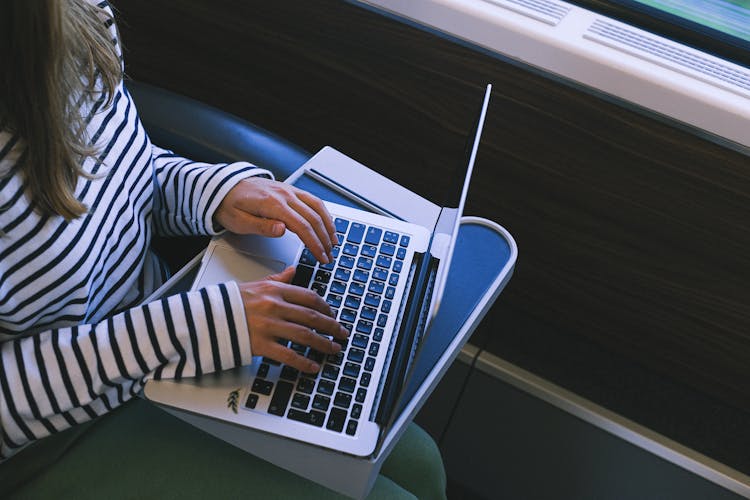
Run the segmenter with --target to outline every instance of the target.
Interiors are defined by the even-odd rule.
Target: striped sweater
[[[153,234],[174,235],[214,234],[213,214],[226,193],[244,177],[270,174],[247,163],[212,165],[190,161],[153,145],[139,120],[135,104],[121,83],[110,106],[105,107],[102,100],[80,104],[89,134],[99,151],[96,159],[87,159],[82,167],[94,177],[77,181],[76,195],[89,209],[83,217],[68,222],[57,216],[41,216],[30,207],[19,172],[24,156],[24,141],[7,132],[0,132],[0,460],[6,459],[31,442],[108,412],[137,394],[147,378],[177,378],[231,368],[251,361],[250,339],[238,286],[230,282],[143,305],[142,301],[164,281],[166,274],[158,258],[148,248]],[[121,54],[114,23],[109,20],[113,41]],[[106,3],[99,6],[112,15]]]

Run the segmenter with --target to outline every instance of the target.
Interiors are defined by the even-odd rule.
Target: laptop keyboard
[[[333,250],[334,260],[328,264],[318,263],[308,248],[304,249],[297,266],[293,284],[311,289],[324,298],[333,310],[338,322],[350,332],[348,340],[333,339],[343,347],[337,355],[326,355],[293,342],[281,343],[319,364],[322,369],[316,374],[307,374],[264,357],[258,368],[245,404],[248,409],[264,408],[268,413],[334,431],[354,435],[363,413],[363,406],[369,390],[376,391],[372,378],[377,356],[386,354],[387,346],[381,347],[385,327],[394,305],[393,301],[402,272],[410,237],[377,227],[347,220],[339,217],[334,220],[339,243]]]

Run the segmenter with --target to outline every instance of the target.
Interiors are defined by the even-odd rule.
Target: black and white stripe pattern
[[[270,173],[247,163],[215,165],[193,162],[152,145],[137,116],[135,105],[121,83],[110,106],[103,109],[103,101],[82,102],[81,111],[86,119],[88,135],[101,151],[96,159],[87,159],[82,167],[95,178],[79,180],[75,193],[89,208],[87,215],[67,223],[62,218],[41,216],[30,207],[18,168],[24,160],[24,140],[0,131],[0,460],[6,459],[28,443],[110,411],[137,393],[147,378],[175,378],[198,375],[250,363],[251,352],[243,305],[237,285],[230,282],[143,305],[139,304],[164,281],[165,273],[158,258],[148,250],[153,234],[177,235],[216,234],[211,218],[223,197],[240,179]],[[111,26],[113,41],[117,43],[115,25]],[[98,4],[110,14],[107,4]]]

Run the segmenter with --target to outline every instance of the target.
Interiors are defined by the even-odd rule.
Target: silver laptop
[[[148,381],[144,393],[150,401],[360,457],[375,454],[385,432],[413,393],[407,389],[424,343],[429,341],[429,326],[442,299],[492,88],[487,86],[473,133],[468,138],[462,179],[456,178],[454,203],[441,207],[396,184],[332,148],[326,146],[287,180],[304,189],[307,183],[323,184],[346,204],[326,202],[338,232],[339,245],[334,249],[334,262],[325,265],[316,261],[297,236],[289,232],[279,239],[227,234],[213,239],[207,247],[192,285],[194,289],[225,281],[253,281],[296,264],[295,284],[312,289],[324,298],[336,313],[337,320],[351,332],[338,355],[326,355],[290,342],[287,346],[317,362],[322,367],[318,374],[306,374],[267,358],[256,357],[249,366],[192,379]]]

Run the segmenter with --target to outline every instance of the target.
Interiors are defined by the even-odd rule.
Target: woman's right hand
[[[313,349],[325,354],[337,354],[341,349],[341,345],[316,332],[327,334],[339,339],[348,338],[348,332],[332,316],[332,309],[321,297],[311,290],[290,284],[296,271],[294,267],[290,267],[261,281],[245,283],[239,285],[245,309],[253,356],[265,356],[305,372],[312,373],[319,371],[320,366],[313,361],[278,343],[279,339],[290,340],[298,344],[309,346]]]

